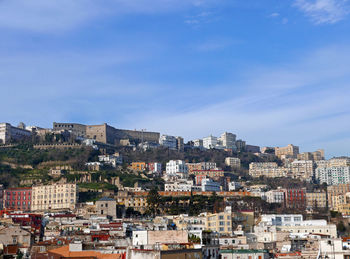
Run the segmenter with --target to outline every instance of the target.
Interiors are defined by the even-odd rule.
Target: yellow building
[[[337,205],[338,203],[339,205],[339,197],[337,198],[332,198],[335,196],[344,195],[349,192],[350,192],[350,184],[338,184],[340,185],[329,186],[327,187],[328,201],[328,205],[331,209],[335,209]],[[341,198],[344,199],[346,198]]]
[[[299,153],[299,147],[291,144],[290,144],[285,147],[276,147],[275,150],[275,155],[280,158],[280,159],[284,157],[297,158],[297,156]]]
[[[306,206],[312,208],[326,208],[327,206],[327,196],[326,192],[315,192],[311,193],[306,193]]]
[[[146,170],[146,163],[144,162],[135,162],[131,163],[131,169],[135,171],[142,171]]]
[[[143,213],[146,211],[148,205],[147,202],[147,196],[139,195],[135,195],[134,193],[125,191],[119,191],[118,193],[117,200],[118,204],[126,206],[124,207],[127,208],[132,208],[136,211]]]
[[[74,209],[78,198],[78,189],[76,184],[62,184],[58,183],[58,184],[35,186],[32,187],[32,198],[31,211],[42,211],[66,209]]]
[[[231,207],[227,207],[224,212],[217,213],[213,214],[207,214],[206,219],[206,229],[215,232],[225,235],[231,235],[232,233],[232,216]]]

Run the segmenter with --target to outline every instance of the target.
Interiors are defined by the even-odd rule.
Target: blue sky
[[[249,143],[264,146],[282,146],[292,143],[300,146],[302,151],[312,151],[323,147],[328,157],[350,154],[350,110],[349,106],[350,86],[350,2],[345,0],[124,0],[1,0],[0,5],[0,56],[1,120],[16,124],[22,120],[28,125],[52,126],[52,121],[65,121],[96,124],[106,122],[118,128],[139,129],[143,128],[167,134],[184,136],[186,140],[204,137],[210,134],[217,135],[225,131],[234,132]]]

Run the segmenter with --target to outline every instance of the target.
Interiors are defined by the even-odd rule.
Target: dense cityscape
[[[327,160],[323,149],[300,152],[299,147],[295,145],[260,147],[238,138],[234,133],[225,132],[218,136],[211,136],[185,141],[181,136],[172,136],[154,132],[118,129],[106,123],[99,125],[54,122],[52,128],[43,128],[39,126],[27,126],[22,122],[15,126],[8,123],[0,123],[0,249],[4,258],[36,258],[40,259],[87,258],[115,259],[120,258],[219,258],[231,259],[294,258],[350,258],[350,157],[335,157]]]

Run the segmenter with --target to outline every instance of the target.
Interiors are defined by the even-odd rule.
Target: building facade
[[[234,168],[240,168],[241,166],[241,160],[239,158],[231,157],[226,157],[225,159],[225,163],[226,165],[231,167]]]
[[[13,141],[19,141],[28,138],[30,138],[32,132],[21,128],[15,127],[8,123],[0,123],[0,144],[8,144]]]
[[[58,183],[58,184],[35,186],[32,187],[32,211],[44,211],[53,210],[70,209],[74,209],[76,205],[78,197],[78,189],[76,184],[68,183],[70,184],[62,184]]]
[[[4,190],[4,198],[3,196],[4,203],[4,207],[5,209],[14,210],[25,211],[29,211],[31,210],[32,198],[32,188],[28,187],[30,188],[9,188]]]

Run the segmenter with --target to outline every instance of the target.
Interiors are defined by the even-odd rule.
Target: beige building
[[[314,176],[314,164],[312,160],[294,160],[290,165],[290,169],[292,178],[298,179],[302,179],[307,181],[310,182],[312,181],[312,177]]]
[[[234,168],[240,168],[241,164],[241,160],[238,158],[232,157],[228,157],[226,158],[225,159],[225,163],[226,165],[231,167]]]
[[[97,201],[96,202],[96,207],[97,215],[102,216],[108,217],[114,219],[118,218],[117,217],[116,200],[108,197],[104,197]]]
[[[57,183],[57,184],[37,186],[32,186],[32,200],[31,211],[44,211],[53,210],[70,209],[74,209],[76,205],[78,197],[78,189],[76,184],[65,184]]]
[[[350,192],[350,184],[340,184],[338,185],[328,186],[327,189],[328,201],[328,205],[330,209],[335,209],[339,204],[343,204],[342,201],[343,200],[344,202],[345,198],[345,194],[349,192]],[[337,197],[335,196],[343,196],[343,198]]]
[[[325,158],[325,153],[323,149],[320,149],[314,152],[304,152],[297,155],[298,160],[310,160],[315,161],[324,160]]]
[[[131,192],[125,191],[119,191],[118,193],[117,200],[118,204],[123,205],[125,205],[125,208],[133,208],[133,209],[142,213],[144,213],[146,210],[148,205],[147,202],[147,196],[137,195]]]
[[[7,144],[14,140],[16,141],[24,139],[30,138],[32,132],[21,128],[15,127],[8,123],[0,123],[0,144]]]
[[[287,176],[288,171],[287,169],[283,167],[279,167],[276,162],[254,162],[249,164],[249,174],[253,177],[258,177],[262,176],[274,178],[277,177],[283,177]]]
[[[225,211],[223,212],[212,214],[210,213],[206,215],[206,229],[212,231],[225,235],[231,235],[232,233],[232,214],[231,207],[226,207]]]
[[[326,208],[327,206],[327,193],[325,192],[314,192],[310,193],[306,193],[306,206],[310,208]]]
[[[297,158],[297,156],[299,153],[299,147],[291,144],[290,144],[285,147],[276,147],[275,150],[275,155],[281,159],[282,158]]]

